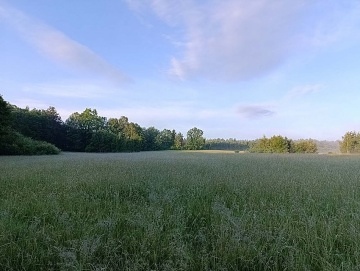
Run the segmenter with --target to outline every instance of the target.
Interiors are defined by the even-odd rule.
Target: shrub
[[[295,143],[294,148],[296,153],[316,153],[317,151],[317,147],[316,143],[312,140],[311,139],[307,139],[305,140],[303,139],[296,142]]]
[[[5,135],[1,136],[0,141],[0,155],[34,155],[55,154],[59,154],[60,150],[52,144],[46,142],[34,140],[28,137],[26,137],[21,134],[17,132],[10,131]]]

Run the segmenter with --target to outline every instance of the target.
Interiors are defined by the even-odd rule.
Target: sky
[[[74,112],[82,112],[87,108],[96,109],[100,116],[118,118],[125,116],[142,127],[155,127],[160,130],[173,129],[184,134],[193,127],[203,129],[205,138],[221,138],[254,139],[264,136],[282,135],[292,139],[311,138],[322,140],[339,140],[348,131],[360,131],[360,0],[121,0],[78,0],[74,1],[52,0],[0,0],[0,94],[5,100],[22,108],[26,107],[44,109],[54,106],[64,121]]]

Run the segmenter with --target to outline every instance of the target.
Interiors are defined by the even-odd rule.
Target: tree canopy
[[[315,141],[310,139],[294,141],[285,137],[278,135],[270,138],[265,137],[258,139],[254,141],[250,148],[250,152],[261,153],[317,153],[317,147]]]
[[[66,124],[71,127],[76,129],[83,130],[91,132],[95,132],[105,128],[106,124],[106,118],[100,116],[99,117],[96,109],[87,108],[81,113],[76,112],[72,114],[71,114],[67,120],[66,119]]]
[[[344,136],[343,135],[342,140],[340,143],[340,151],[343,153],[360,153],[360,134],[359,132],[351,131],[350,132],[346,132]]]
[[[11,114],[10,105],[5,101],[1,95],[0,96],[0,135],[4,135],[7,131],[8,130],[11,123]]]
[[[194,127],[187,132],[186,147],[189,150],[202,150],[205,144],[205,139],[203,136],[203,132],[202,130],[195,127]]]

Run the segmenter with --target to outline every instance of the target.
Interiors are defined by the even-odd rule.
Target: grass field
[[[66,153],[56,156],[10,157],[0,157],[0,270],[360,270],[360,156],[295,155],[176,152],[166,151],[123,154],[86,154]]]

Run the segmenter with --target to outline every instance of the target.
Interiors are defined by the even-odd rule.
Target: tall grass
[[[360,269],[360,156],[276,155],[254,154],[234,154],[183,152],[150,152],[126,154],[81,154],[67,153],[56,156],[12,157],[0,157],[0,270],[353,270]]]

